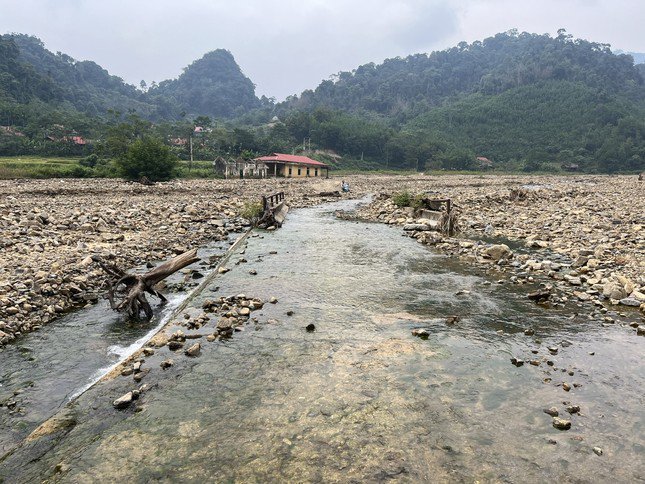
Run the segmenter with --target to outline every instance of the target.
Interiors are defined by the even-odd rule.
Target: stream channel
[[[112,401],[135,387],[131,377],[120,376],[99,382],[62,409],[57,417],[64,430],[20,445],[0,459],[0,481],[107,482],[117,481],[374,482],[393,479],[414,482],[645,482],[645,369],[642,339],[620,325],[600,325],[576,306],[554,309],[533,304],[525,297],[529,289],[502,282],[482,268],[468,266],[402,236],[400,228],[335,219],[333,211],[355,209],[356,200],[291,211],[283,228],[274,232],[254,232],[226,263],[232,271],[218,276],[192,300],[186,314],[200,315],[203,300],[242,293],[267,301],[274,295],[279,301],[252,313],[253,318],[230,339],[208,342],[201,337],[202,353],[194,359],[161,347],[143,363],[152,370],[142,381],[151,387],[127,410],[114,410]],[[7,363],[34,382],[27,414],[44,419],[93,378],[114,344],[124,349],[154,329],[127,325],[97,306],[56,322],[0,354],[3,380],[11,377]],[[570,431],[557,430],[543,409],[553,407],[572,424]],[[93,354],[91,365],[72,365],[66,372],[54,371],[63,361]],[[82,322],[98,321],[92,338],[71,338]],[[26,353],[35,358],[33,375],[17,362]],[[217,322],[215,318],[196,333],[211,334]],[[427,328],[428,339],[413,337],[414,328]],[[176,364],[162,371],[158,363],[171,356]],[[510,364],[513,356],[527,361],[522,367]],[[579,413],[569,415],[566,405],[579,405]],[[460,316],[455,324],[445,323],[449,316]],[[49,359],[51,374],[39,362]],[[316,331],[304,330],[312,322]],[[563,381],[573,386],[567,393]]]

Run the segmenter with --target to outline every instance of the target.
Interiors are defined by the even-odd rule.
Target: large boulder
[[[625,290],[623,285],[618,282],[614,280],[610,280],[604,284],[603,289],[603,295],[612,299],[616,300],[620,300],[626,298],[628,294]]]
[[[495,261],[498,261],[502,259],[510,258],[513,253],[509,247],[505,244],[498,244],[488,247],[484,252],[485,256]]]

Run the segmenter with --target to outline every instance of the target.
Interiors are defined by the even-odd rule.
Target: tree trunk
[[[146,292],[157,297],[163,302],[168,301],[161,293],[154,289],[155,285],[172,274],[193,263],[200,260],[197,256],[197,249],[191,250],[179,255],[142,275],[136,275],[128,274],[113,265],[110,265],[99,259],[95,259],[107,273],[117,280],[111,283],[106,296],[112,309],[119,312],[126,312],[132,318],[139,319],[143,311],[145,319],[149,319],[154,315],[151,307],[145,296]]]

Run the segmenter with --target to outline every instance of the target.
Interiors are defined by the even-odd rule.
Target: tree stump
[[[99,258],[93,258],[113,279],[109,286],[106,296],[112,309],[118,312],[125,312],[130,318],[140,319],[142,313],[147,320],[153,316],[153,311],[145,295],[147,293],[157,297],[164,303],[168,300],[158,291],[153,287],[159,282],[185,267],[200,260],[197,256],[197,249],[192,249],[176,257],[141,275],[128,274],[117,267],[107,263]]]

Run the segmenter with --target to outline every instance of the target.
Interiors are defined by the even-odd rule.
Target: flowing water
[[[237,264],[194,301],[194,307],[216,294],[280,299],[253,314],[257,320],[231,339],[202,344],[202,355],[192,360],[163,349],[145,362],[153,367],[171,354],[177,363],[161,375],[146,377],[155,387],[143,396],[137,412],[113,410],[111,404],[118,381],[97,385],[75,402],[76,426],[34,459],[34,449],[17,452],[0,464],[0,477],[24,482],[46,476],[66,482],[111,481],[117,480],[294,482],[312,481],[369,482],[387,480],[438,482],[643,482],[645,478],[645,367],[642,356],[645,339],[618,325],[604,326],[569,308],[547,309],[526,300],[527,289],[497,282],[496,277],[433,252],[389,226],[336,220],[334,209],[352,209],[352,201],[291,212],[284,228],[249,239],[243,257],[249,262]],[[573,423],[569,431],[557,431],[543,409],[554,406]],[[414,328],[427,328],[427,340],[411,336]],[[568,415],[566,404],[580,405],[580,414]],[[521,368],[510,364],[513,355],[527,361]],[[447,325],[448,316],[459,316],[457,323]],[[572,384],[571,392],[563,391],[563,381]],[[549,353],[548,346],[558,346],[557,355]],[[315,332],[304,330],[313,322]],[[523,334],[530,327],[536,335]]]
[[[172,312],[187,295],[186,290],[169,295],[169,302],[163,307],[156,306],[155,317],[150,322],[129,322],[111,310],[107,301],[69,314],[37,332],[26,335],[12,344],[0,349],[0,400],[3,404],[0,408],[0,457],[41,423],[108,372],[119,361],[128,356],[161,327]],[[228,247],[227,242],[221,242],[199,251],[199,255],[204,261],[210,257],[223,255]],[[181,283],[185,275],[178,272],[166,281],[173,284]]]

